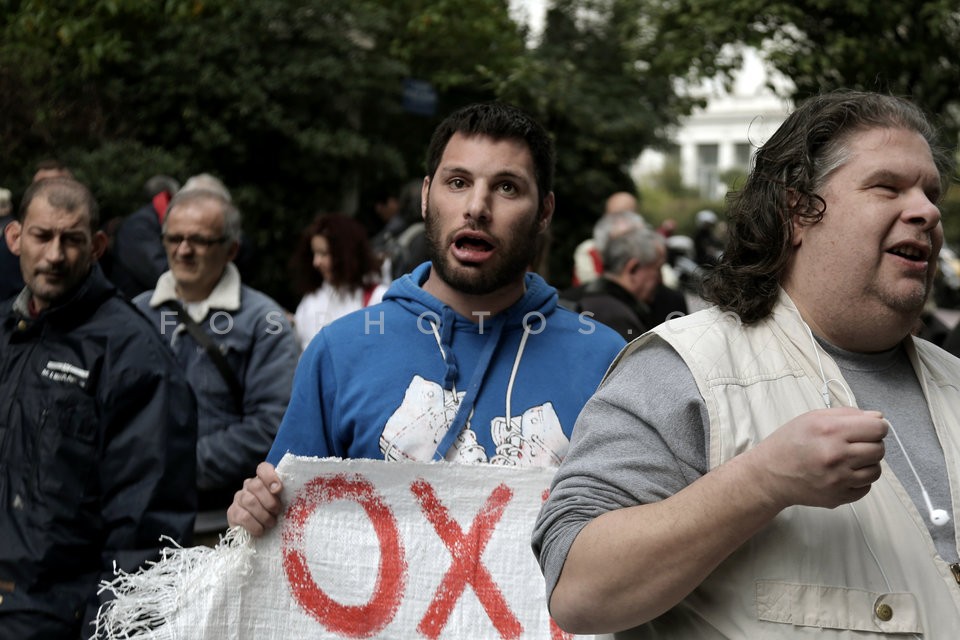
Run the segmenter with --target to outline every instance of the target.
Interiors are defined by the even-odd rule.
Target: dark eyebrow
[[[529,178],[523,174],[508,170],[503,170],[493,175],[495,180],[507,178],[526,183],[534,182],[533,178]],[[445,167],[441,166],[436,173],[446,175],[456,175],[461,174],[469,176],[474,175],[472,171],[460,166],[451,166]]]
[[[496,178],[511,178],[517,181],[526,183],[535,181],[530,179],[525,175],[507,171],[496,174]]]
[[[54,234],[55,230],[51,228],[35,224],[32,224],[26,227],[25,231],[29,233]],[[59,235],[68,237],[83,236],[86,231],[82,228],[68,228],[70,229],[65,229],[59,232]]]
[[[458,166],[442,166],[438,168],[437,174],[438,173],[451,175],[456,174],[472,174],[466,168]]]

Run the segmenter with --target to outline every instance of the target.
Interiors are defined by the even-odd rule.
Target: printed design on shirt
[[[57,382],[62,382],[83,387],[89,378],[89,371],[68,363],[50,360],[46,364],[41,372],[41,376]]]
[[[405,460],[428,461],[432,460],[437,447],[455,416],[464,392],[455,393],[444,389],[438,384],[418,376],[413,377],[400,406],[389,418],[380,437],[380,449],[387,461]],[[477,443],[476,434],[469,430],[469,420],[466,427],[459,435],[447,455],[447,459],[461,462],[474,461],[487,461],[482,447]]]
[[[446,390],[439,384],[415,375],[405,393],[402,403],[388,420],[380,437],[380,450],[388,461],[408,460],[430,461],[453,420],[464,393]],[[537,466],[558,465],[570,443],[550,402],[525,410],[521,416],[512,416],[508,425],[505,417],[498,417],[491,421],[491,435],[497,451],[488,462],[509,466]],[[449,461],[466,463],[487,462],[487,456],[468,420],[444,458]]]
[[[496,454],[489,460],[493,464],[512,466],[558,466],[565,455],[569,446],[569,440],[563,432],[559,419],[551,403],[547,403],[528,409],[520,416],[511,416],[509,425],[504,417],[498,417],[491,421],[491,434],[496,447]]]

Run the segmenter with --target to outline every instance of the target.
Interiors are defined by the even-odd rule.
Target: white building
[[[777,96],[789,94],[791,87],[789,79],[767,69],[756,50],[743,49],[743,66],[734,78],[731,91],[727,91],[717,81],[707,81],[701,86],[691,90],[692,94],[707,98],[706,107],[698,110],[682,121],[680,127],[670,136],[675,146],[669,152],[645,150],[629,170],[634,181],[642,185],[646,176],[660,172],[668,162],[678,162],[684,185],[697,188],[703,198],[720,200],[729,190],[720,177],[728,170],[736,169],[746,173],[754,152],[782,124],[792,107],[790,102]],[[536,40],[542,32],[548,0],[508,0],[515,19],[530,26],[532,39]],[[774,85],[776,93],[767,87],[768,82]]]
[[[694,93],[707,98],[707,105],[685,118],[671,137],[676,146],[668,152],[646,150],[630,170],[634,180],[642,184],[646,176],[661,171],[668,161],[679,162],[682,180],[685,185],[699,189],[702,198],[721,199],[729,188],[720,178],[726,171],[734,169],[746,172],[755,152],[786,118],[791,108],[790,102],[779,97],[765,85],[771,77],[781,94],[785,94],[789,81],[778,76],[771,76],[756,52],[748,49],[744,54],[744,66],[736,75],[730,93],[716,82],[707,82]]]

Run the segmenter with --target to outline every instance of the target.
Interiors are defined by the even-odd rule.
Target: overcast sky
[[[509,0],[509,4],[513,12],[514,16],[518,21],[528,23],[531,27],[532,34],[538,34],[542,29],[547,0]]]

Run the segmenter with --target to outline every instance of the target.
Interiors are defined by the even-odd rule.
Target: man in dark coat
[[[97,205],[88,188],[71,178],[49,178],[30,185],[15,219],[3,233],[10,251],[19,257],[25,288],[0,306],[0,640],[49,640],[89,638],[94,630],[91,624],[105,596],[97,596],[99,581],[113,579],[114,567],[131,572],[157,557],[165,535],[181,544],[189,543],[196,509],[195,479],[196,407],[194,397],[168,350],[146,319],[117,294],[96,263],[106,246],[106,236],[98,230]]]
[[[606,215],[600,224],[608,226],[604,231],[607,238],[602,251],[603,273],[598,279],[562,292],[559,303],[579,313],[587,313],[591,318],[616,330],[628,341],[638,337],[653,326],[650,306],[661,283],[660,271],[665,261],[666,250],[663,238],[648,226],[638,214],[626,211]]]

